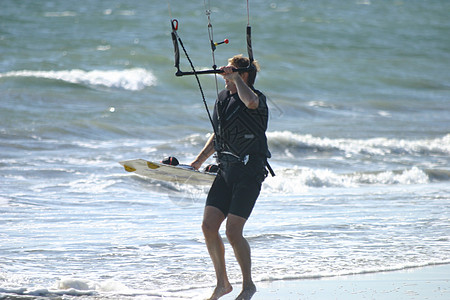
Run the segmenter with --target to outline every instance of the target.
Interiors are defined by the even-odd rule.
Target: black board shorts
[[[262,183],[267,174],[265,167],[264,161],[258,158],[254,159],[250,158],[249,162],[245,165],[241,162],[228,162],[219,160],[219,171],[210,189],[206,202],[206,206],[212,206],[217,208],[223,213],[225,217],[229,214],[233,214],[243,218],[248,219],[252,211],[260,192]]]

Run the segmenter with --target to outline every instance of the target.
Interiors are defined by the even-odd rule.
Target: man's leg
[[[243,236],[243,229],[246,222],[246,219],[236,215],[230,214],[228,216],[226,227],[226,232],[228,240],[232,246],[237,260],[241,268],[242,273],[243,277],[243,287],[242,291],[236,299],[237,300],[249,300],[253,295],[256,291],[256,287],[252,280],[251,273],[251,254],[250,247],[247,241]]]
[[[209,254],[214,265],[217,281],[217,285],[212,295],[209,299],[214,300],[218,299],[222,296],[231,292],[232,288],[227,276],[225,262],[225,251],[223,242],[219,233],[220,227],[225,218],[224,214],[217,208],[212,206],[205,206],[202,228]]]

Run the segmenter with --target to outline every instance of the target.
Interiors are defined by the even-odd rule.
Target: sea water
[[[245,29],[248,22],[245,1],[226,2],[216,1],[23,1],[3,0],[0,17],[0,298],[69,298],[81,296],[87,299],[204,297],[199,290],[214,288],[215,277],[200,228],[206,190],[156,182],[128,173],[117,162],[137,158],[159,161],[172,154],[185,164],[193,160],[212,132],[196,81],[192,76],[176,78],[169,16],[179,19],[178,31],[196,68],[212,68],[205,3],[210,6],[215,41],[229,38],[230,44],[218,46],[214,54],[218,65],[225,65],[227,57],[246,52]],[[244,232],[252,248],[254,280],[258,282],[285,279],[318,278],[450,263],[450,42],[449,1],[259,1],[249,1],[254,55],[263,67],[255,85],[268,96],[271,115],[267,134],[276,177],[268,177]],[[200,77],[207,104],[211,110],[217,94],[214,75]],[[242,277],[229,245],[225,240],[229,278],[238,285]],[[181,68],[189,72],[189,64],[182,53]],[[220,90],[224,84],[222,78],[216,78]]]

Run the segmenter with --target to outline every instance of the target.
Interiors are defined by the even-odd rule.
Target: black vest
[[[259,104],[257,109],[248,109],[240,99],[237,93],[231,95],[227,89],[220,92],[214,108],[213,118],[213,122],[217,136],[215,140],[215,150],[219,152],[228,151],[242,158],[248,154],[255,154],[267,159],[271,156],[268,149],[266,133],[268,121],[268,109],[265,96],[259,90],[253,90],[259,96]]]

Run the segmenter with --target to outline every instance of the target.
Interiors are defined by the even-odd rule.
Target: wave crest
[[[141,68],[132,68],[134,69],[118,70],[100,70],[86,71],[78,69],[57,71],[37,71],[29,70],[13,71],[5,73],[0,73],[0,78],[26,77],[48,79],[59,80],[70,83],[92,86],[102,86],[110,88],[116,88],[134,91],[142,90],[146,87],[153,86],[156,84],[156,78],[151,72]]]
[[[274,191],[288,194],[305,192],[309,188],[346,188],[357,187],[363,185],[397,185],[422,184],[430,182],[429,171],[420,169],[416,167],[409,169],[395,171],[373,172],[358,172],[347,174],[339,174],[327,169],[316,169],[295,167],[293,168],[276,170],[277,177],[268,177],[264,183],[264,189],[272,192]]]
[[[315,137],[311,135],[303,135],[297,134],[287,131],[268,132],[268,138],[270,149],[277,149],[293,151],[306,151],[323,152],[342,151],[349,155],[356,154],[383,155],[396,154],[429,154],[446,155],[450,154],[450,133],[441,138],[429,139],[408,140],[404,139],[391,139],[382,137],[378,138],[364,139],[355,139],[339,138],[335,139],[327,138]]]

